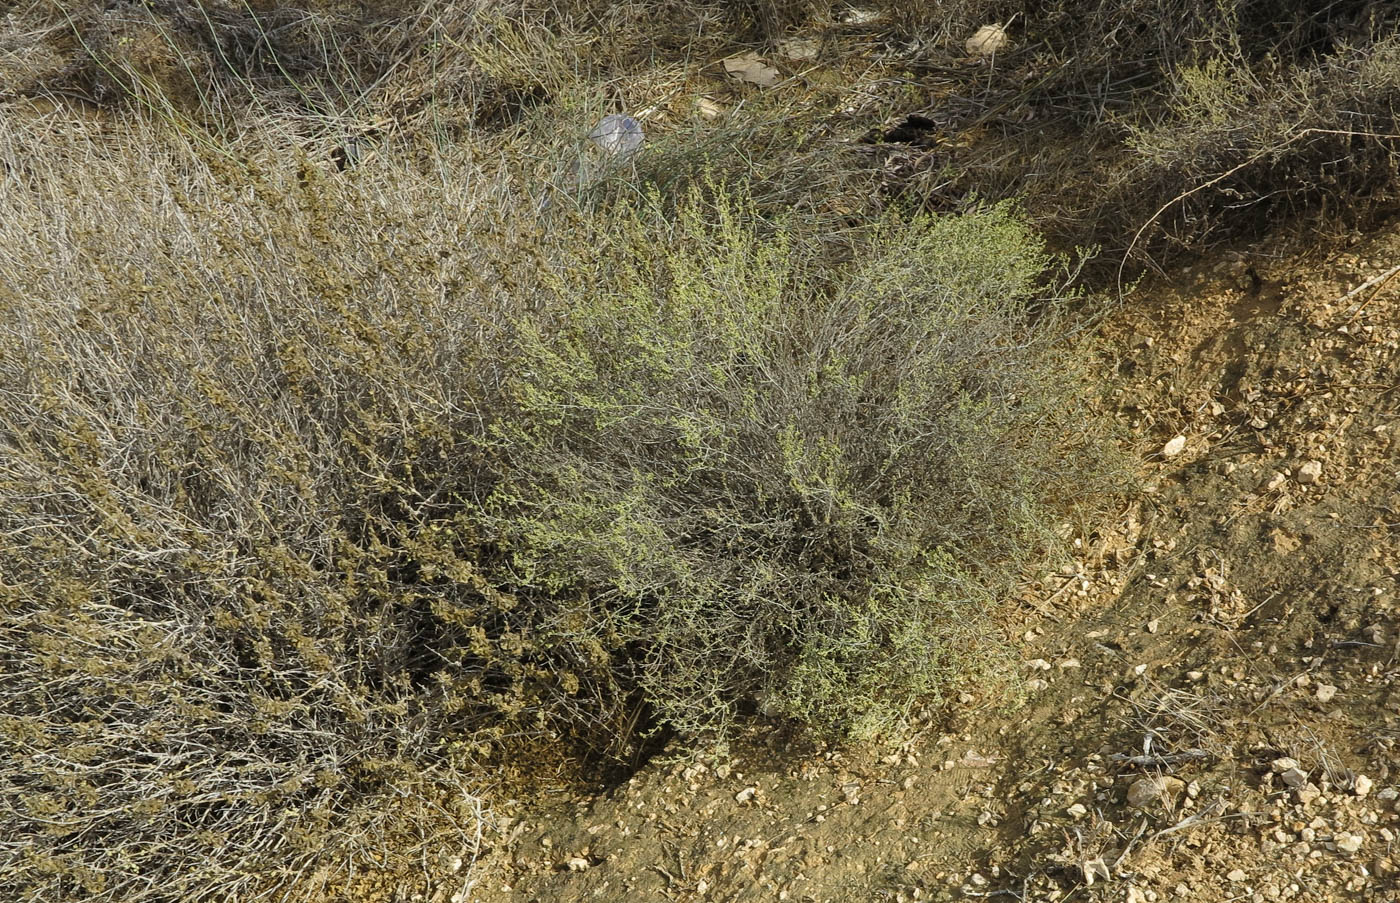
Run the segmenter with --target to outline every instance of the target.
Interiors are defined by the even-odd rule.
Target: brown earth
[[[1118,413],[1143,450],[1144,490],[1115,521],[1073,538],[1075,558],[1027,587],[1005,617],[1024,662],[1025,702],[1000,709],[969,685],[951,714],[918,718],[904,737],[862,752],[815,749],[758,725],[723,757],[652,761],[619,787],[589,794],[562,780],[497,807],[503,830],[463,884],[439,890],[436,898],[481,901],[894,901],[971,899],[1156,901],[1396,900],[1400,803],[1392,751],[1400,732],[1397,576],[1400,572],[1400,423],[1400,277],[1350,291],[1400,263],[1400,229],[1392,227],[1340,249],[1300,251],[1275,242],[1171,275],[1131,295],[1103,326],[1103,366],[1113,371]]]

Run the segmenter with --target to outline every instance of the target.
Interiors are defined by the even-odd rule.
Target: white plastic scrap
[[[639,150],[645,140],[645,134],[639,122],[633,117],[623,114],[609,114],[601,119],[597,125],[589,132],[588,137],[594,144],[611,154],[620,155],[629,155]]]

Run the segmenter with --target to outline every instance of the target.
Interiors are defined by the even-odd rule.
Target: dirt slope
[[[1028,589],[1006,627],[1021,646],[1028,701],[1014,711],[997,710],[969,686],[952,718],[915,724],[904,742],[867,754],[822,752],[756,730],[723,763],[649,764],[623,786],[593,797],[547,787],[518,811],[467,889],[444,889],[438,897],[487,901],[817,901],[998,899],[1151,901],[1392,900],[1399,898],[1400,773],[1391,753],[1400,731],[1396,602],[1400,554],[1400,353],[1400,278],[1347,292],[1400,262],[1400,230],[1389,230],[1340,251],[1299,253],[1264,246],[1144,289],[1105,325],[1106,367],[1116,370],[1121,415],[1143,447],[1146,491],[1108,528],[1076,539],[1077,560]]]

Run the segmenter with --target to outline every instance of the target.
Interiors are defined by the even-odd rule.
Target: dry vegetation
[[[1119,472],[1078,356],[1077,324],[1093,310],[1064,261],[1043,249],[1092,239],[1120,249],[1161,203],[1230,172],[1154,221],[1140,248],[1258,224],[1333,197],[1383,202],[1394,162],[1387,141],[1400,82],[1393,23],[1357,4],[1330,4],[1327,23],[1164,0],[1024,13],[1016,45],[996,67],[959,62],[962,35],[1006,11],[970,1],[928,16],[892,3],[876,25],[844,24],[845,11],[824,4],[205,3],[9,4],[0,52],[0,628],[0,890],[13,899],[159,900],[346,897],[364,875],[450,875],[480,849],[494,762],[525,745],[625,759],[650,731],[719,737],[732,718],[760,711],[827,735],[867,737],[897,721],[908,704],[996,666],[986,613],[1020,567],[1052,549],[1057,524],[1113,492]],[[646,150],[625,162],[593,155],[580,136],[629,89],[661,106],[715,59],[817,26],[837,81],[746,100],[718,119],[658,115]],[[905,142],[857,143],[887,111],[911,112],[908,85],[924,75],[947,113],[903,169],[887,165]],[[871,58],[883,68],[862,103],[828,113]],[[1163,44],[1160,21],[1179,23],[1179,43]]]

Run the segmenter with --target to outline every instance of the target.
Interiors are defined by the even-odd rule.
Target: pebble
[[[1280,757],[1275,759],[1271,763],[1271,770],[1276,774],[1281,774],[1298,768],[1299,764],[1296,759],[1289,757]]]
[[[743,803],[753,799],[756,794],[756,788],[751,786],[743,789],[736,794],[735,797],[736,802]]]
[[[1182,452],[1186,443],[1186,437],[1183,435],[1178,435],[1166,443],[1161,451],[1164,458],[1173,458]]]
[[[1298,470],[1296,478],[1298,483],[1306,485],[1311,484],[1316,484],[1320,479],[1322,471],[1322,462],[1315,460],[1310,460],[1302,465]]]
[[[1315,695],[1318,702],[1324,704],[1331,701],[1336,695],[1339,689],[1336,686],[1324,684],[1319,684],[1316,689]]]
[[[1297,789],[1305,787],[1308,782],[1308,773],[1297,767],[1293,767],[1281,773],[1280,778],[1285,785],[1292,789]]]
[[[1357,775],[1353,784],[1353,791],[1357,797],[1366,797],[1370,793],[1374,786],[1373,780],[1364,775]]]
[[[1178,793],[1184,786],[1182,781],[1176,778],[1164,776],[1148,776],[1140,778],[1128,787],[1126,796],[1127,804],[1135,808],[1145,808],[1161,800],[1166,796]]]
[[[1245,871],[1237,868],[1229,872],[1226,877],[1231,883],[1240,883],[1245,881],[1248,877]]]
[[[1086,816],[1088,811],[1084,804],[1077,803],[1070,806],[1067,810],[1068,814],[1077,819]]]
[[[572,857],[565,862],[569,871],[583,871],[589,869],[591,864],[588,860],[581,857]]]
[[[1355,853],[1359,851],[1364,843],[1364,839],[1360,835],[1346,832],[1335,834],[1334,841],[1338,850],[1348,853]]]

